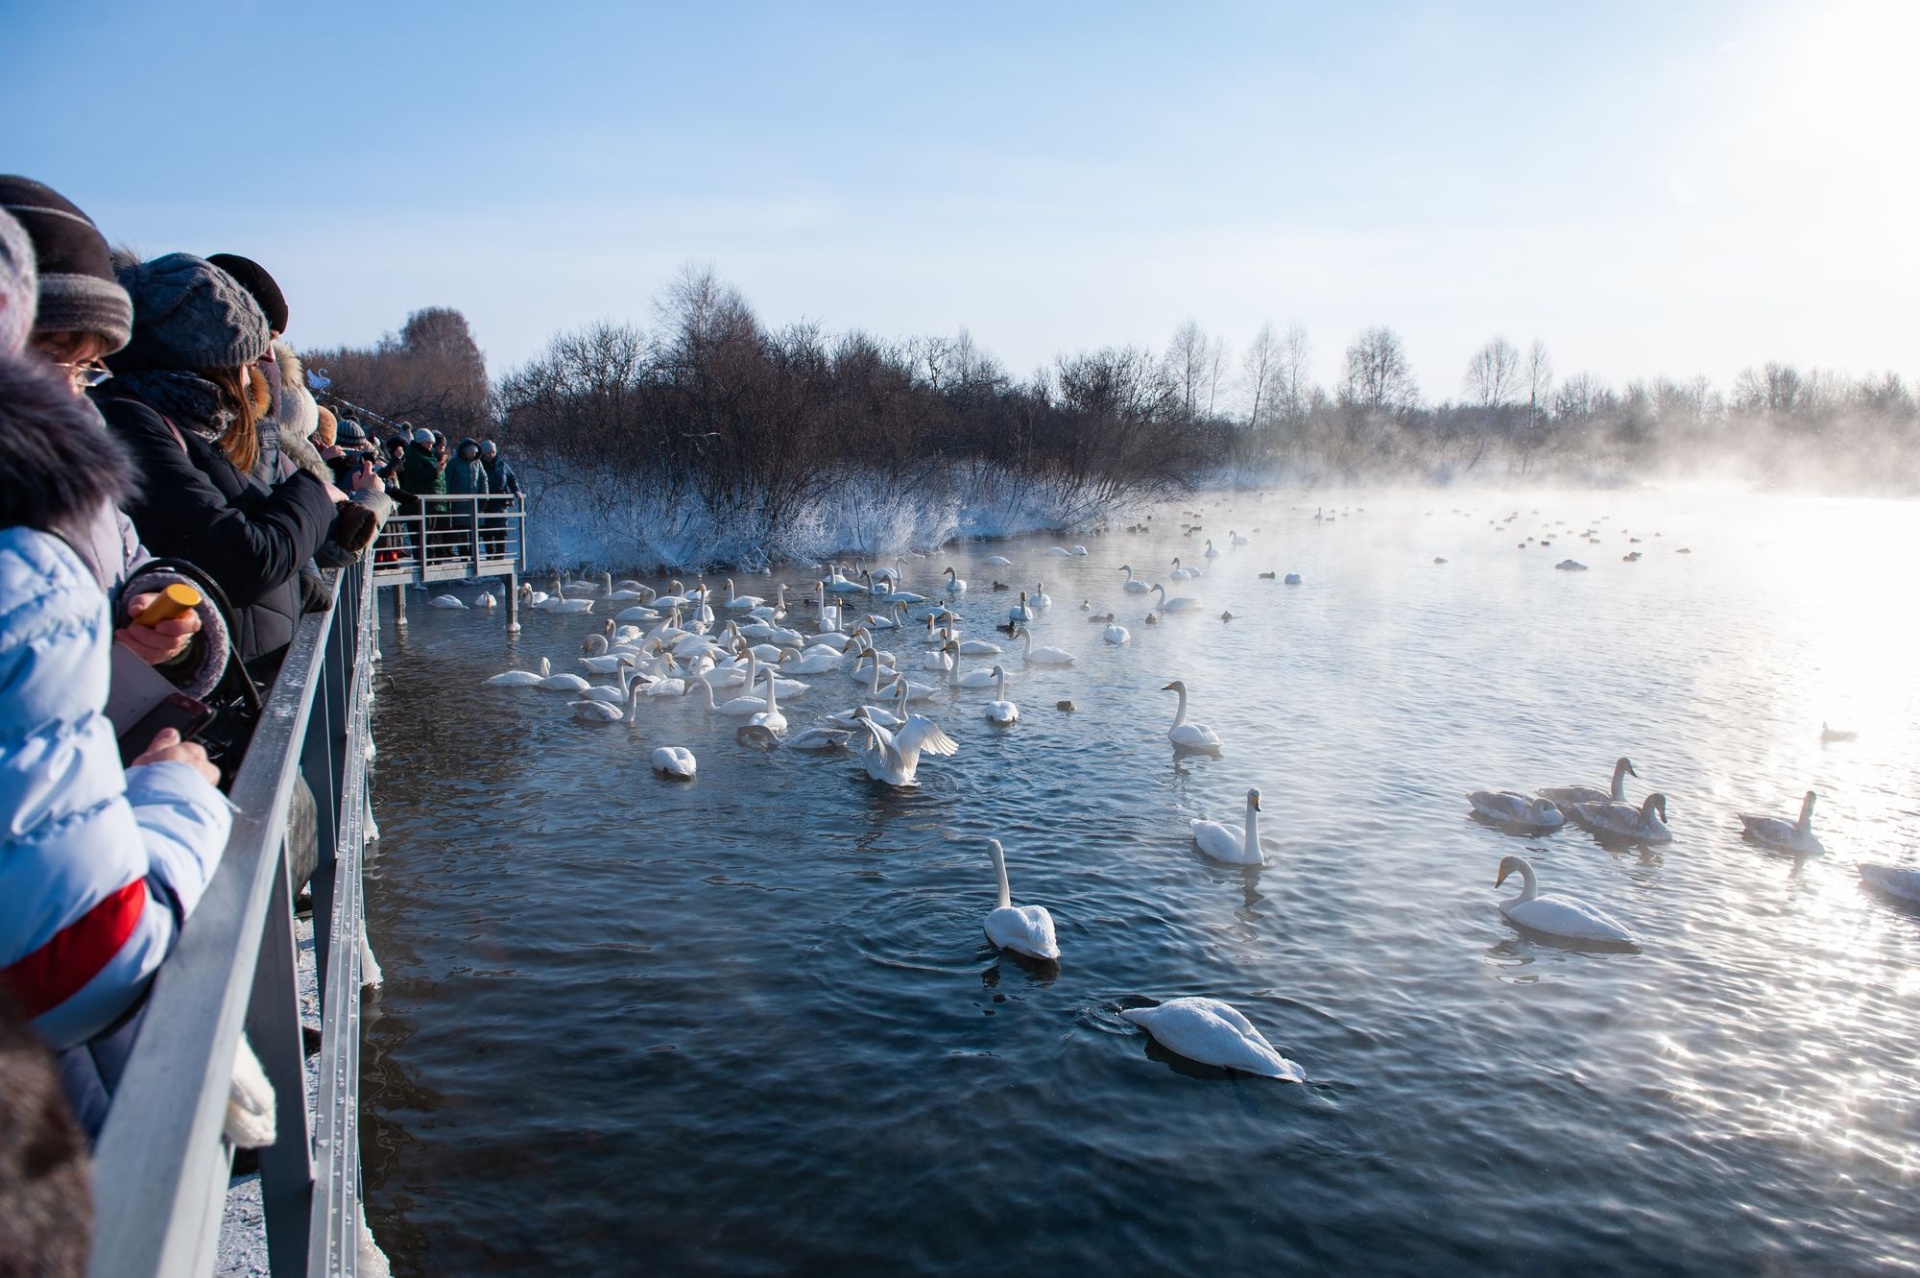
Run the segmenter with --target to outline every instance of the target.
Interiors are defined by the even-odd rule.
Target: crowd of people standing
[[[273,683],[303,614],[331,605],[327,572],[366,555],[396,504],[418,511],[436,495],[515,495],[519,484],[495,445],[399,424],[383,444],[343,405],[339,414],[317,401],[287,334],[290,305],[268,269],[242,255],[172,252],[146,260],[112,248],[88,214],[55,190],[29,178],[0,175],[0,1257],[32,1255],[54,1235],[85,1237],[85,1165],[144,1020],[147,990],[220,864],[235,812],[225,795],[251,727],[222,735],[197,728],[222,705],[258,705]],[[288,876],[297,892],[317,862],[312,795],[299,783],[288,816]],[[156,730],[154,708],[163,702],[207,712]],[[18,1154],[21,1132],[36,1141],[30,1157]]]

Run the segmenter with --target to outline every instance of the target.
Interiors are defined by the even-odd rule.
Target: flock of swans
[[[782,583],[772,598],[743,594],[729,578],[720,599],[701,581],[690,589],[676,579],[661,593],[637,581],[554,581],[549,593],[521,587],[522,606],[565,614],[593,614],[597,604],[614,610],[582,645],[581,669],[610,683],[555,670],[544,657],[535,670],[508,670],[486,682],[563,693],[570,713],[585,724],[639,723],[643,706],[659,698],[696,698],[716,720],[736,720],[735,740],[747,748],[855,753],[870,779],[892,787],[913,787],[923,758],[956,755],[961,742],[916,707],[940,692],[991,691],[980,713],[996,729],[1019,723],[1021,708],[1007,695],[1008,669],[1016,660],[1029,671],[1070,667],[1079,659],[1066,648],[1036,645],[1029,629],[1053,608],[1043,585],[992,584],[1013,598],[994,640],[961,635],[958,608],[971,586],[949,567],[928,596],[906,590],[904,561],[854,574],[834,563],[796,600]],[[1638,804],[1626,801],[1625,778],[1638,775],[1625,757],[1618,759],[1608,788],[1572,784],[1533,792],[1476,791],[1467,796],[1475,819],[1508,832],[1541,837],[1571,822],[1610,843],[1661,844],[1672,841],[1665,794],[1649,792]],[[1215,999],[1180,998],[1120,1013],[1171,1052],[1216,1067],[1294,1082],[1305,1078],[1237,1009]],[[1635,948],[1634,933],[1605,910],[1577,898],[1540,892],[1537,871],[1524,856],[1504,856],[1494,886],[1518,876],[1522,891],[1499,901],[1499,913],[1524,933],[1578,947]],[[1035,962],[1058,962],[1061,953],[1052,918],[1042,905],[1013,905],[1003,845],[987,841],[999,896],[982,929],[993,946]],[[1210,861],[1247,867],[1265,864],[1259,833],[1260,792],[1250,788],[1240,828],[1203,818],[1190,821],[1191,842]],[[1810,825],[1816,795],[1807,792],[1797,820],[1741,814],[1744,835],[1757,844],[1803,856],[1823,850]],[[1221,735],[1189,718],[1189,689],[1177,678],[1163,687],[1179,698],[1167,739],[1177,752],[1220,753]],[[1202,607],[1197,596],[1168,596],[1164,584],[1144,582],[1129,564],[1121,566],[1123,594],[1152,601],[1145,623]],[[1920,871],[1867,864],[1861,877],[1880,891],[1920,904]],[[821,722],[796,730],[782,704],[832,699],[821,676],[845,677],[845,707],[821,712]],[[699,765],[692,751],[677,743],[652,750],[651,767],[665,778],[692,779]],[[1124,646],[1132,635],[1109,614],[1091,617],[1106,644]],[[1169,576],[1188,583],[1204,574],[1174,559]],[[1084,557],[1085,547],[1052,547],[1055,557]],[[1012,568],[1012,561],[998,554],[983,562],[993,569]],[[438,608],[468,606],[445,595],[429,602]],[[1221,553],[1207,541],[1201,555],[1210,561]],[[802,611],[811,615],[808,632],[795,623]],[[885,651],[880,635],[907,654]],[[1023,644],[1010,654],[997,639]],[[963,670],[965,658],[986,662]],[[1231,533],[1230,547],[1248,540]]]

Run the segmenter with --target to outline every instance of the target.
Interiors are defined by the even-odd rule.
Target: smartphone
[[[118,737],[123,766],[130,763],[149,748],[155,736],[162,730],[170,727],[177,730],[182,740],[189,740],[212,721],[213,711],[205,704],[182,693],[175,692],[160,700],[139,722]]]

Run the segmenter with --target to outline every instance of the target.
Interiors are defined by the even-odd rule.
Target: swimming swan
[[[949,579],[946,584],[945,589],[948,595],[957,597],[967,593],[968,583],[962,579],[958,579],[953,568],[949,567],[944,573]]]
[[[1810,790],[1804,796],[1799,818],[1794,823],[1778,818],[1739,814],[1744,836],[1763,846],[1800,855],[1820,855],[1825,849],[1811,829],[1811,818],[1816,798],[1816,793]]]
[[[1467,797],[1475,815],[1490,823],[1519,830],[1542,832],[1557,829],[1564,824],[1565,817],[1559,807],[1549,799],[1531,797],[1511,791],[1494,792],[1482,790],[1469,793]]]
[[[1244,829],[1237,831],[1228,826],[1210,820],[1196,819],[1189,821],[1193,840],[1203,854],[1214,860],[1229,864],[1250,865],[1264,864],[1258,836],[1258,817],[1260,810],[1260,795],[1257,789],[1247,791]]]
[[[500,686],[536,686],[551,673],[548,658],[542,657],[538,672],[511,669],[491,677],[484,681],[485,685]]]
[[[1211,728],[1201,724],[1187,722],[1188,691],[1183,681],[1176,680],[1163,687],[1163,691],[1177,691],[1179,699],[1175,720],[1168,733],[1169,741],[1178,749],[1218,751],[1223,743],[1217,734]]]
[[[1638,774],[1627,757],[1616,759],[1609,791],[1603,791],[1592,786],[1577,785],[1543,788],[1536,791],[1537,795],[1564,809],[1572,804],[1587,803],[1625,802],[1624,777]]]
[[[428,606],[439,609],[467,610],[469,605],[450,593],[430,598]]]
[[[994,666],[989,674],[996,684],[995,698],[986,705],[985,714],[988,721],[1003,726],[1011,725],[1017,722],[1019,717],[1018,705],[1005,698],[1005,673],[1002,667]]]
[[[1667,813],[1665,795],[1660,793],[1649,794],[1638,809],[1629,804],[1612,802],[1576,804],[1566,813],[1575,823],[1596,834],[1622,838],[1638,843],[1667,843],[1672,841],[1673,835],[1665,823]]]
[[[1498,904],[1501,914],[1515,925],[1545,936],[1580,942],[1622,945],[1634,944],[1634,939],[1624,926],[1603,911],[1579,899],[1556,895],[1539,896],[1535,870],[1526,858],[1512,855],[1502,858],[1495,887],[1501,886],[1510,874],[1518,873],[1522,880],[1522,890],[1517,896],[1504,899]]]
[[[641,693],[641,686],[636,684],[628,692],[625,707],[597,699],[582,700],[568,703],[577,721],[584,723],[600,725],[636,720],[638,700]]]
[[[1867,885],[1913,905],[1920,905],[1920,870],[1875,863],[1862,863],[1858,868],[1861,878]]]
[[[1120,570],[1127,574],[1123,583],[1123,590],[1128,593],[1139,594],[1148,594],[1151,588],[1147,582],[1136,578],[1130,565],[1122,565]]]
[[[655,749],[651,755],[651,766],[653,771],[673,779],[693,779],[697,773],[697,760],[689,748],[678,746],[664,746]]]
[[[777,688],[778,680],[770,667],[766,672],[768,685],[764,709],[751,714],[748,725],[763,727],[777,735],[782,735],[787,731],[788,721],[777,705]]]
[[[866,732],[868,740],[862,754],[862,761],[871,779],[896,787],[904,788],[916,785],[917,768],[921,754],[950,755],[957,753],[959,745],[935,723],[919,715],[909,715],[897,734],[879,726],[870,717],[862,716],[856,720],[856,727]]]
[[[1042,906],[1013,906],[1002,845],[997,839],[989,839],[989,852],[998,880],[998,905],[986,918],[983,929],[988,940],[996,947],[1039,960],[1057,961],[1060,956],[1054,923],[1048,911]]]
[[[1018,633],[1025,638],[1024,658],[1029,664],[1060,667],[1070,666],[1074,664],[1076,659],[1073,655],[1060,648],[1047,646],[1035,647],[1030,632],[1022,625]]]
[[[1183,612],[1198,607],[1201,601],[1197,597],[1187,596],[1168,598],[1165,593],[1165,586],[1156,583],[1150,590],[1160,595],[1160,611],[1165,612]]]
[[[1259,1076],[1300,1083],[1307,1081],[1298,1065],[1285,1058],[1237,1009],[1216,999],[1182,996],[1150,1008],[1124,1009],[1120,1015],[1141,1028],[1163,1047],[1189,1060]]]

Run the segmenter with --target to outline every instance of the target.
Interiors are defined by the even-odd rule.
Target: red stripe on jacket
[[[0,982],[15,999],[24,1018],[31,1021],[58,1006],[86,986],[115,957],[137,928],[147,901],[146,880],[136,879],[101,900],[78,920],[64,928],[40,948],[0,971]]]

